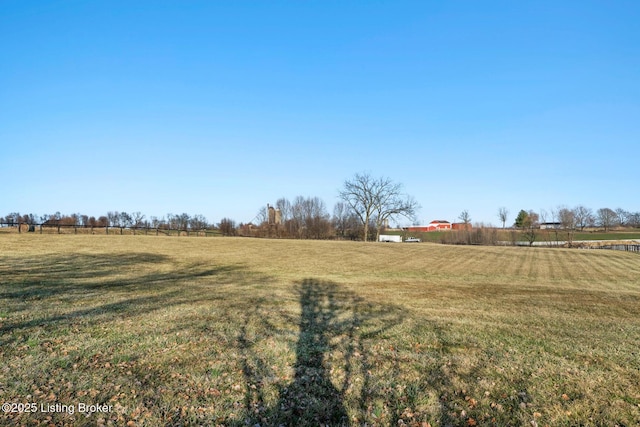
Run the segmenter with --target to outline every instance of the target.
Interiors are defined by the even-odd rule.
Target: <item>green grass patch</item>
[[[637,425],[640,421],[640,261],[636,253],[538,248],[379,244],[375,243],[135,236],[4,235],[0,237],[0,358],[0,397],[3,402],[71,405],[88,404],[111,406],[107,413],[9,412],[0,413],[0,424],[78,426],[245,425],[446,425],[459,426],[482,425]]]
[[[620,240],[632,240],[630,239],[640,240],[640,232],[599,232],[596,231],[592,232],[576,232],[574,236],[574,240],[613,240],[611,241]]]

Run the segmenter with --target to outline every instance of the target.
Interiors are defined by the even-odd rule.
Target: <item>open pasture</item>
[[[91,425],[168,426],[323,425],[512,426],[639,425],[640,417],[640,255],[614,251],[361,243],[345,242],[139,236],[25,235],[0,235],[0,402],[38,405],[33,412],[1,412],[0,425]],[[80,404],[108,406],[107,412],[80,413]]]

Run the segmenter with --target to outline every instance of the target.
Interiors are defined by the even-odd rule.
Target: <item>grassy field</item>
[[[551,426],[625,426],[640,425],[640,255],[613,251],[530,248],[390,244],[214,238],[0,234],[0,402],[15,404],[3,407],[0,425],[257,426],[282,425]]]

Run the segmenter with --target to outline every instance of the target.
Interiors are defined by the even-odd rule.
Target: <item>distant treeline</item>
[[[118,229],[121,235],[125,229],[135,234],[139,229],[147,233],[151,230],[168,235],[178,232],[193,233],[197,235],[213,235],[308,239],[339,239],[362,240],[365,229],[363,222],[347,203],[340,201],[333,206],[333,215],[328,212],[326,205],[320,198],[299,196],[291,201],[286,198],[279,198],[274,205],[261,207],[252,222],[238,223],[232,218],[223,218],[217,223],[211,223],[201,214],[167,214],[163,217],[147,216],[140,212],[125,212],[111,211],[104,215],[96,217],[78,213],[70,214],[57,213],[44,215],[12,213],[0,218],[1,226],[17,227],[22,224],[25,229],[20,231],[32,231],[55,228],[60,232],[65,229],[75,229],[104,229],[108,234],[110,229]],[[640,227],[640,212],[632,212],[622,209],[601,208],[595,211],[582,205],[571,209],[565,207],[539,212],[521,210],[514,220],[513,229],[526,235],[531,242],[542,236],[536,231],[543,224],[557,224],[553,229],[556,234],[563,230],[562,240],[572,240],[573,231],[594,227],[602,227],[605,231],[618,227]],[[492,226],[479,225],[475,231],[451,233],[441,239],[442,243],[473,244],[495,244],[499,239]],[[366,230],[368,240],[375,240],[378,233],[388,228],[388,224],[383,224],[372,216]],[[504,228],[508,219],[508,210],[500,208],[497,216]],[[277,218],[270,214],[269,209],[278,210]],[[465,218],[469,220],[468,212],[464,210]],[[509,240],[516,240],[513,235]]]
[[[326,239],[379,240],[380,231],[388,229],[391,221],[410,220],[416,225],[416,213],[420,206],[413,196],[404,193],[402,184],[385,177],[375,177],[363,171],[344,181],[339,194],[339,201],[333,206],[333,215],[329,214],[325,201],[317,197],[298,196],[291,201],[284,197],[277,200],[274,206],[265,203],[251,222],[237,224],[233,218],[222,218],[218,224],[211,224],[202,214],[191,215],[186,213],[175,215],[170,213],[161,218],[153,216],[149,217],[139,211],[131,213],[112,211],[103,216],[96,217],[76,213],[65,216],[59,212],[48,215],[10,213],[4,217],[4,223],[10,226],[25,224],[31,226],[38,224],[42,233],[42,227],[56,227],[59,233],[62,227],[73,227],[75,233],[80,228],[104,228],[107,233],[109,228],[119,228],[122,235],[124,230],[155,229],[158,234],[160,230],[175,230],[183,232],[214,230],[225,236],[239,235],[244,236],[308,239]],[[602,226],[606,231],[617,226],[630,227],[640,227],[640,212],[633,213],[623,209],[600,208],[596,212],[581,205],[571,209],[563,207],[537,213],[531,210],[520,210],[512,226],[532,244],[536,240],[539,228],[562,230],[566,240],[571,241],[575,230],[582,230],[586,227]],[[459,217],[464,225],[464,232],[455,234],[449,243],[484,244],[495,244],[497,237],[495,232],[487,233],[483,231],[486,227],[482,226],[480,231],[471,232],[471,216],[466,208]],[[509,211],[504,207],[500,207],[496,215],[504,230],[509,219]],[[35,231],[32,226],[26,231]]]
[[[76,213],[70,215],[58,213],[44,215],[28,214],[22,215],[16,212],[6,215],[3,219],[3,223],[10,226],[16,226],[20,224],[35,225],[42,225],[46,227],[57,227],[102,228],[108,227],[115,228],[137,228],[185,230],[201,230],[210,227],[204,215],[191,215],[184,213],[179,215],[169,214],[162,218],[152,217],[148,219],[140,212],[127,213],[127,212],[110,211],[104,216],[97,217]]]
[[[279,221],[270,223],[266,205],[260,209],[252,221],[247,223],[237,222],[231,218],[223,218],[217,223],[209,222],[205,216],[200,214],[192,215],[187,213],[177,214],[168,214],[162,217],[148,216],[140,212],[127,212],[111,211],[101,216],[91,216],[79,213],[65,214],[58,212],[42,215],[13,212],[0,218],[0,226],[17,227],[22,224],[26,231],[40,231],[55,228],[59,233],[71,229],[101,229],[108,233],[110,229],[119,229],[119,234],[126,230],[135,231],[155,230],[170,235],[177,231],[189,233],[200,231],[206,235],[219,234],[226,236],[241,236],[308,239],[328,239],[337,238],[354,239],[361,238],[363,227],[343,202],[335,204],[333,216],[328,213],[325,203],[319,198],[298,196],[292,201],[281,197],[275,205],[279,211]],[[376,228],[372,226],[368,233],[375,237]],[[205,233],[208,231],[216,231],[216,233]]]

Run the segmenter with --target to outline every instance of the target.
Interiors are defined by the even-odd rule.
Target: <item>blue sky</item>
[[[468,210],[473,221],[498,224],[497,208],[508,207],[511,222],[519,209],[548,210],[560,205],[640,211],[639,169],[640,151],[640,1],[261,1],[37,1],[1,0],[0,11],[0,213],[76,213],[100,216],[111,210],[143,213],[160,217],[168,213],[204,214],[212,223],[229,216],[239,222],[251,221],[260,207],[281,197],[318,196],[332,209],[343,181],[362,171],[399,181],[421,203],[418,220],[456,219],[462,210]]]

